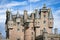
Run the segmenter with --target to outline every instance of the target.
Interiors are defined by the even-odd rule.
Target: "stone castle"
[[[6,34],[6,39],[9,40],[60,40],[60,35],[58,34],[57,33],[55,28],[55,34],[53,34],[53,31],[52,33],[54,19],[53,17],[51,8],[47,8],[45,4],[44,4],[42,8],[38,10],[39,9],[34,9],[36,10],[32,13],[31,14],[29,17],[28,12],[27,10],[24,10],[24,15],[21,16],[18,10],[16,15],[12,15],[11,11],[7,10],[6,13],[6,20],[5,24]]]

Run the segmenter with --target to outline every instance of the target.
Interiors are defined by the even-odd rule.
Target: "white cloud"
[[[12,10],[12,15],[13,15],[17,14],[17,10]],[[24,15],[24,10],[19,10],[20,15]],[[27,13],[28,15],[32,13],[34,11],[27,10]]]
[[[5,22],[6,16],[4,15],[0,15],[0,23],[4,23]]]
[[[41,0],[39,0],[27,0],[30,2],[37,2]]]
[[[0,8],[8,8],[12,7],[17,6],[27,5],[27,1],[19,2],[13,1],[15,2],[7,3],[9,4],[0,5]]]
[[[54,17],[55,18],[60,18],[60,10],[57,10],[53,13]]]
[[[2,9],[2,11],[0,8],[0,23],[4,23],[6,18],[6,13],[5,15],[6,9]]]
[[[53,6],[56,4],[59,4],[60,2],[60,1],[54,0],[46,0],[44,1],[40,0],[40,2],[38,2],[40,7],[41,3],[42,5],[45,4],[50,7],[50,6],[54,5]]]
[[[0,10],[0,14],[4,14],[6,10],[7,9],[2,9],[4,10]]]
[[[56,10],[53,15],[54,15],[54,28],[56,28],[60,29],[60,15],[59,17],[60,13],[60,10]]]
[[[58,28],[58,33],[60,33],[60,19],[59,18],[55,18],[54,23],[54,28]]]

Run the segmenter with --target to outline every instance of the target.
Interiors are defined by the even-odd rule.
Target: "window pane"
[[[46,21],[43,22],[46,23]]]

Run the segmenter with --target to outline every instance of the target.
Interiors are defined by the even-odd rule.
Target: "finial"
[[[27,10],[24,10],[24,14],[27,14]]]
[[[43,4],[43,8],[46,8],[46,4]]]

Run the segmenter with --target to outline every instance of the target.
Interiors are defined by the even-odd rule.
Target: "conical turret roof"
[[[10,16],[9,20],[12,20],[12,13],[10,11]]]
[[[19,17],[20,17],[19,11],[17,9],[17,13],[16,16]]]
[[[49,14],[49,18],[53,18],[52,11],[50,8]]]
[[[39,12],[38,9],[35,9],[35,18],[40,18]]]

